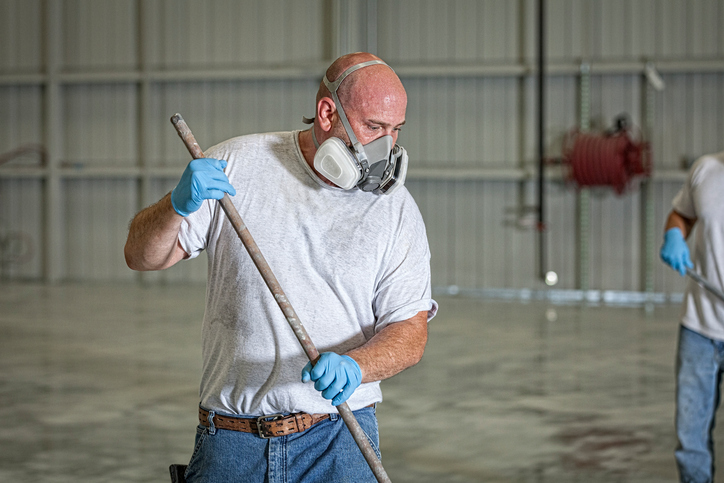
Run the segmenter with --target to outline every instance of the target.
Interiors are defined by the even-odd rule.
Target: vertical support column
[[[535,103],[535,99],[531,92],[531,85],[534,81],[532,74],[518,75],[516,81],[516,92],[517,146],[517,168],[526,174],[518,182],[518,202],[517,215],[519,223],[529,216],[533,216],[536,181],[533,175],[528,173],[533,169],[534,153],[528,154],[528,144],[534,133],[529,122],[531,113]],[[518,34],[517,38],[518,50],[516,54],[516,61],[522,65],[532,64],[534,51],[534,40],[533,29],[528,26],[535,15],[531,3],[527,0],[518,0],[516,13]],[[533,266],[534,276],[537,276],[536,270]],[[536,243],[532,238],[532,244]]]
[[[137,130],[138,142],[136,155],[139,171],[138,183],[137,212],[152,203],[152,177],[147,155],[149,148],[149,138],[148,131],[150,120],[151,83],[149,73],[149,62],[148,57],[149,45],[147,33],[147,26],[145,20],[150,16],[144,13],[144,6],[148,6],[148,2],[137,0],[136,4],[137,12],[137,65],[140,75],[138,87],[137,110]],[[143,283],[149,276],[144,272],[137,272],[136,278]]]
[[[45,0],[43,6],[45,29],[44,47],[45,53],[45,89],[43,102],[44,112],[43,126],[44,134],[44,142],[47,151],[45,173],[44,195],[43,238],[43,276],[46,282],[54,283],[60,280],[62,272],[62,189],[58,166],[62,149],[62,139],[61,88],[58,76],[61,62],[61,39],[62,0]]]
[[[654,189],[652,180],[649,176],[641,185],[642,193],[641,197],[644,228],[644,234],[642,242],[642,257],[643,289],[647,295],[647,299],[651,301],[654,289],[654,279],[655,245],[656,241],[654,211]],[[642,78],[643,100],[644,104],[643,109],[643,132],[646,140],[650,143],[655,119],[655,95],[656,89],[646,74]],[[648,72],[654,72],[654,66],[650,62],[646,67]],[[647,312],[654,308],[646,305]]]
[[[545,41],[546,7],[545,0],[538,0],[538,61],[537,84],[538,107],[537,111],[538,137],[537,141],[538,167],[538,218],[537,227],[539,239],[539,278],[545,281],[548,268],[547,257],[547,228],[545,222],[545,107]]]
[[[350,9],[349,0],[334,0],[332,16],[334,22],[333,27],[334,34],[333,37],[333,41],[335,44],[332,49],[333,59],[335,59],[349,52],[349,23]]]
[[[371,53],[377,55],[377,40],[378,34],[377,11],[377,0],[367,0],[366,5],[366,50]]]
[[[151,85],[149,73],[148,58],[147,26],[144,19],[149,17],[144,14],[144,5],[148,4],[142,0],[137,0],[137,17],[138,45],[137,54],[138,58],[137,65],[140,75],[138,88],[137,131],[138,138],[137,157],[140,174],[139,181],[139,210],[151,204],[151,176],[148,163],[147,155],[149,148],[149,140],[148,131],[150,115]]]
[[[590,191],[586,188],[580,188],[577,195],[577,203],[578,211],[577,215],[578,233],[578,249],[577,253],[578,263],[578,285],[579,289],[585,292],[589,289],[589,260],[588,255],[589,249],[590,217]],[[579,130],[584,133],[590,129],[590,64],[583,62],[580,67],[579,98]]]

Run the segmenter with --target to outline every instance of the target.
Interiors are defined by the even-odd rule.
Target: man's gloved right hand
[[[321,392],[323,397],[330,400],[334,406],[340,405],[347,400],[361,383],[362,375],[360,367],[354,359],[346,355],[339,355],[333,352],[326,352],[321,354],[317,363],[312,367],[311,361],[307,363],[302,371],[301,377],[303,384],[311,380],[315,382],[314,387]]]
[[[171,200],[174,210],[180,215],[185,217],[199,209],[205,199],[222,199],[225,192],[234,197],[236,192],[223,171],[227,165],[226,161],[208,158],[193,159],[186,168],[178,184],[171,194]]]
[[[660,255],[662,260],[683,276],[686,275],[686,268],[693,268],[693,264],[690,258],[689,250],[680,228],[671,228],[665,232],[664,239],[664,243],[661,249]]]

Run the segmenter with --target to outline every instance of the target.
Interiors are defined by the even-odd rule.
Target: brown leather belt
[[[214,426],[218,429],[223,429],[257,434],[262,438],[268,438],[282,436],[294,433],[302,432],[314,425],[324,420],[329,419],[330,414],[319,414],[295,413],[286,416],[279,414],[268,415],[255,418],[242,418],[214,415],[213,420]],[[209,411],[199,408],[199,420],[201,425],[209,427],[209,420],[208,422]]]

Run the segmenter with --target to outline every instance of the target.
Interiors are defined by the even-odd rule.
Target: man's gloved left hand
[[[693,268],[688,247],[681,231],[679,228],[674,227],[666,231],[664,237],[664,243],[660,252],[661,259],[675,270],[679,272],[681,276],[686,276],[686,268]]]
[[[346,401],[360,384],[362,379],[361,369],[355,360],[345,355],[339,355],[333,352],[326,352],[321,354],[320,358],[313,368],[310,361],[303,369],[301,374],[302,382],[315,381],[315,389],[321,392],[324,399],[331,399],[332,405],[336,406]]]

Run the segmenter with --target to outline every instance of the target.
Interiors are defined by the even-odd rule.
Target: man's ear
[[[334,101],[328,97],[324,97],[318,102],[317,107],[317,118],[319,122],[320,128],[327,132],[331,130],[333,122],[334,114],[336,111],[336,107]]]

